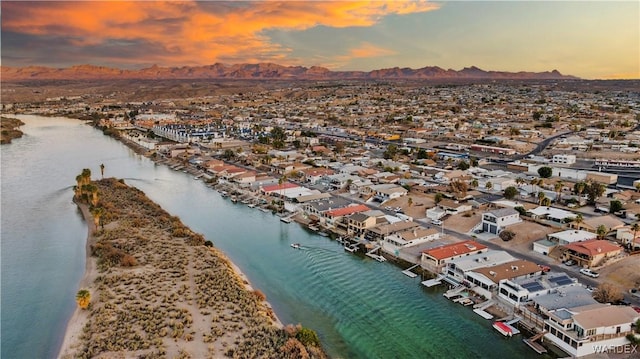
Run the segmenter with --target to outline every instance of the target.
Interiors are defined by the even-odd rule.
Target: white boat
[[[291,223],[292,221],[292,219],[290,218],[285,217],[281,217],[280,220],[281,221],[285,223]]]
[[[252,203],[251,203],[249,204],[248,205],[249,208],[254,208],[256,205]]]
[[[357,251],[357,247],[353,245],[349,245],[351,246],[344,246],[344,250],[349,252],[352,253],[356,252]]]
[[[292,242],[291,247],[295,249],[300,249],[301,247],[302,246],[298,243],[293,243]]]

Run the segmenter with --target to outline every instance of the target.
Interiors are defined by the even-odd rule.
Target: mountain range
[[[130,70],[90,65],[80,65],[63,68],[41,67],[43,66],[15,67],[1,66],[2,81],[45,80],[89,80],[112,79],[259,79],[304,80],[379,79],[383,80],[402,79],[424,79],[428,80],[453,79],[493,79],[497,80],[506,79],[526,80],[533,79],[550,79],[554,80],[577,79],[577,77],[562,74],[556,70],[541,72],[523,72],[486,71],[474,66],[466,67],[459,71],[432,66],[417,69],[396,67],[369,71],[334,71],[321,67],[286,66],[270,63],[244,64],[225,64],[217,63],[212,65],[198,66],[168,67],[153,66],[137,70]]]

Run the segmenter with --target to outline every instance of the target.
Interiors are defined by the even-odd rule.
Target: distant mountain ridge
[[[242,64],[228,64],[216,63],[212,65],[175,67],[161,67],[156,65],[138,70],[126,70],[108,67],[89,65],[78,65],[66,68],[55,68],[39,66],[19,67],[1,66],[2,81],[39,80],[86,80],[109,79],[248,79],[319,80],[362,79],[520,79],[579,79],[576,77],[562,74],[556,70],[541,72],[523,72],[485,71],[474,66],[466,67],[459,71],[432,66],[417,69],[396,67],[375,70],[367,72],[363,71],[333,71],[322,67],[284,66],[272,63]]]

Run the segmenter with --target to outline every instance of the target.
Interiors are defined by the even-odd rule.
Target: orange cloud
[[[391,14],[404,14],[434,10],[438,5],[421,0],[412,2],[402,1],[330,1],[326,2],[308,1],[280,2],[276,1],[250,2],[219,2],[134,1],[94,2],[90,1],[74,2],[10,2],[3,4],[2,29],[32,35],[69,37],[75,46],[99,46],[107,42],[142,42],[162,50],[151,53],[139,61],[171,65],[208,64],[220,61],[277,61],[281,63],[296,62],[286,56],[291,50],[270,41],[264,32],[270,29],[293,30],[304,30],[320,25],[331,27],[359,27],[375,25],[383,16]],[[368,57],[389,54],[388,50],[380,49],[368,43],[359,48],[351,50],[350,57]]]

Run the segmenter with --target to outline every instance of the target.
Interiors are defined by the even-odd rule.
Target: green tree
[[[298,339],[303,345],[308,346],[316,346],[316,347],[320,346],[320,341],[318,336],[316,332],[311,329],[302,327],[296,334],[296,339]]]
[[[434,198],[434,202],[437,204],[441,202],[443,198],[443,194],[441,193],[436,193]]]
[[[623,208],[623,203],[618,200],[612,200],[611,202],[610,200],[610,205],[609,212],[611,213],[615,213],[622,210]]]
[[[580,197],[585,190],[587,185],[585,182],[579,182],[574,185],[574,193],[578,195]]]
[[[273,147],[277,149],[283,148],[286,139],[286,135],[285,131],[281,127],[277,126],[272,129],[270,133]]]
[[[428,154],[426,150],[422,148],[420,148],[417,153],[417,159],[424,159],[428,158]]]
[[[632,249],[635,249],[635,244],[637,236],[638,231],[640,231],[640,224],[637,222],[631,226],[631,230],[633,231],[633,237],[630,244]]]
[[[538,169],[538,173],[540,177],[545,178],[549,178],[552,176],[552,172],[553,172],[552,168],[547,166],[543,166]]]
[[[585,188],[585,190],[587,194],[587,199],[590,205],[591,204],[595,204],[598,198],[599,198],[604,194],[605,190],[605,186],[602,184],[594,182],[590,182],[592,183],[587,184]]]
[[[582,214],[578,213],[573,222],[575,223],[575,227],[576,229],[580,229],[581,222],[582,224],[584,220],[584,219]]]
[[[508,186],[504,191],[504,197],[507,199],[512,200],[518,194],[518,190],[517,188],[513,186]]]
[[[596,233],[599,239],[604,239],[608,231],[605,225],[599,225],[596,230]]]
[[[555,201],[556,203],[560,202],[561,197],[561,193],[563,186],[563,182],[561,181],[559,181],[554,184],[554,189],[556,193],[556,197]]]
[[[537,197],[538,199],[538,204],[541,205],[542,205],[543,202],[546,198],[546,196],[544,192],[539,192]]]
[[[493,185],[492,182],[488,181],[487,181],[485,185],[485,188],[488,190],[492,189]]]
[[[468,163],[466,161],[462,160],[458,162],[457,167],[458,169],[462,170],[466,170],[470,167]]]

